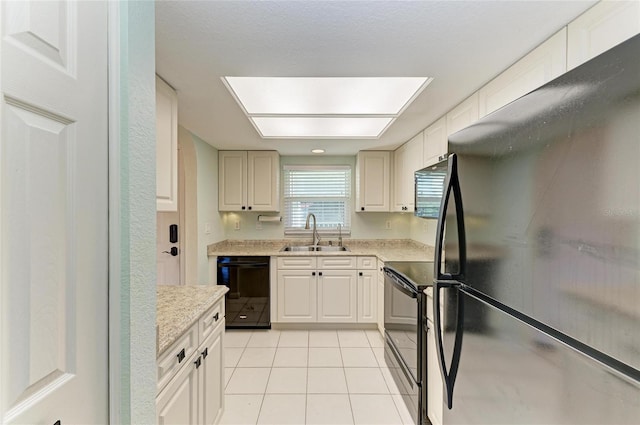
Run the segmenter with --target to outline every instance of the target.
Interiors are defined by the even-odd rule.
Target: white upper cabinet
[[[279,197],[279,183],[280,179],[279,164],[279,154],[275,151],[219,151],[219,211],[278,211],[280,206]]]
[[[568,25],[568,51],[567,68],[572,69],[640,32],[640,1],[601,1],[576,19]]]
[[[414,210],[414,172],[422,168],[423,154],[423,131],[399,148],[394,152],[394,194],[393,211],[405,212]]]
[[[478,93],[476,92],[453,109],[446,114],[446,124],[447,136],[452,134],[472,124],[478,120],[479,116],[479,100]]]
[[[448,141],[447,136],[446,117],[444,116],[424,130],[423,162],[423,167],[431,165],[445,159],[448,149],[447,143]]]
[[[356,185],[356,205],[355,207],[357,212],[390,212],[390,152],[380,151],[360,151],[357,156],[356,171],[357,180]]]
[[[178,161],[177,126],[177,94],[171,87],[156,75],[156,198],[158,211],[178,211],[178,171],[177,167]]]
[[[565,27],[479,90],[479,116],[483,117],[548,82],[566,72],[566,36],[567,30]]]
[[[278,211],[280,206],[279,201],[280,186],[279,155],[277,151],[248,151],[248,186],[247,195],[248,209],[256,211]]]

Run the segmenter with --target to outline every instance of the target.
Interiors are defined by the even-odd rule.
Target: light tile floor
[[[228,330],[225,335],[225,412],[221,420],[221,425],[240,424],[298,424],[334,425],[413,424],[411,419],[384,361],[384,342],[378,331],[346,330],[321,331],[267,330]]]

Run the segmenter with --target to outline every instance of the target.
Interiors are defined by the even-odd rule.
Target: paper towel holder
[[[280,216],[272,216],[258,215],[258,222],[280,222],[282,221],[282,217]]]

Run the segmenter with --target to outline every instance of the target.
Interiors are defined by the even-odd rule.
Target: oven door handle
[[[385,275],[391,282],[395,288],[396,288],[404,294],[412,298],[417,298],[418,293],[411,287],[402,281],[395,275],[387,270],[385,270]]]

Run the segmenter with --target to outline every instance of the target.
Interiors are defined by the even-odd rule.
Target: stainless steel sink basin
[[[324,251],[325,252],[340,252],[349,251],[348,247],[340,246],[285,246],[279,251],[284,252],[311,252],[315,251],[320,252]]]
[[[350,250],[346,247],[342,246],[317,246],[316,248],[315,246],[315,251],[326,251],[333,252],[344,251],[348,251]]]

